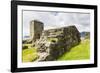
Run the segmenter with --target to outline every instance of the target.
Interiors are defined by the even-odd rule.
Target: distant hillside
[[[82,38],[86,38],[84,39],[89,38],[90,38],[90,32],[80,32],[81,39]]]
[[[30,38],[30,36],[23,36],[23,40],[26,40]]]

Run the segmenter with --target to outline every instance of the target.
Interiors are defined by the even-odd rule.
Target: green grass
[[[31,44],[23,44],[23,46],[28,46],[29,47],[33,45]]]
[[[90,41],[91,40],[87,39],[82,41],[81,42],[79,45],[72,48],[71,49],[69,52],[67,52],[57,59],[60,60],[83,60],[91,58],[90,57]]]
[[[36,48],[34,47],[32,48],[24,49],[22,52],[22,61],[25,62],[31,62],[37,59],[38,55],[37,54]]]
[[[47,42],[48,41],[50,42],[54,41],[58,41],[58,38],[48,38]]]

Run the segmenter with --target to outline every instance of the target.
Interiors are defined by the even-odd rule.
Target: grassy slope
[[[87,40],[83,40],[79,45],[72,48],[71,49],[71,50],[60,57],[59,56],[58,60],[76,60],[89,59],[90,57],[90,43],[89,39],[85,39]]]
[[[22,61],[25,62],[30,62],[34,61],[37,57],[36,47],[35,49],[34,47],[32,48],[24,49],[22,52]]]

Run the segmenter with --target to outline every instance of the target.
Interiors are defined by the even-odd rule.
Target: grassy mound
[[[22,52],[22,61],[25,62],[31,62],[37,59],[38,57],[36,50],[36,48],[34,46],[33,48],[23,49]]]

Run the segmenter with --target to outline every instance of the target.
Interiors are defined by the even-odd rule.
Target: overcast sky
[[[85,31],[90,31],[90,14],[86,13],[88,14],[84,13],[74,13],[60,12],[48,12],[34,11],[23,11],[23,36],[27,36],[30,35],[30,29],[29,31],[30,21],[33,20],[38,20],[44,23],[44,29],[47,30],[45,29],[50,29],[62,27],[67,26],[75,25],[80,32]]]

